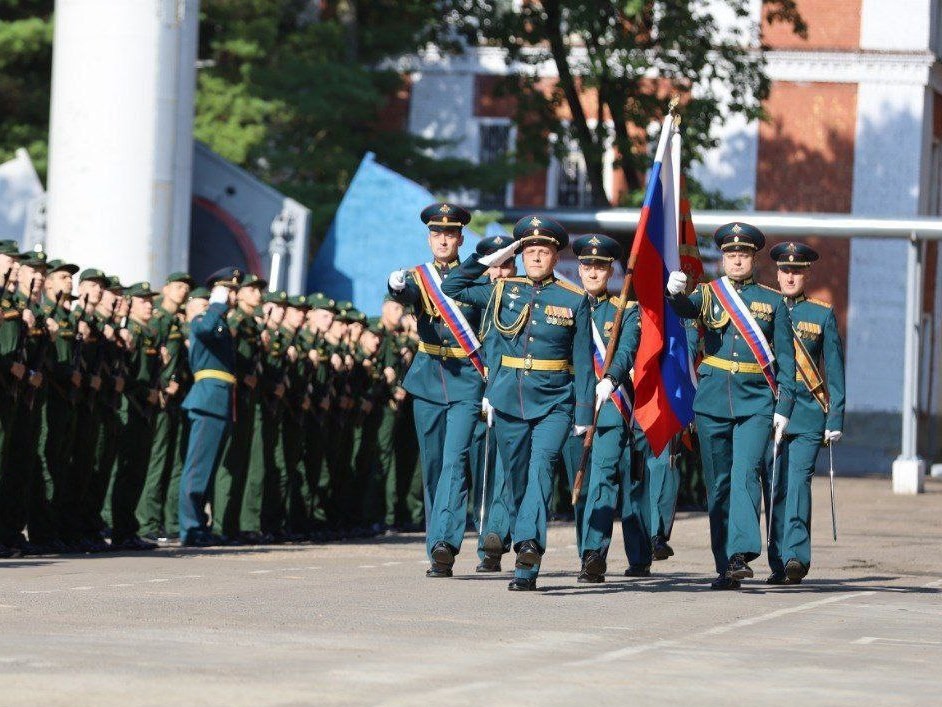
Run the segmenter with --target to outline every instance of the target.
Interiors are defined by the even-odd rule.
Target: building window
[[[491,164],[501,161],[506,158],[511,149],[511,144],[513,137],[513,128],[510,122],[503,121],[499,122],[486,122],[479,124],[479,139],[478,158],[479,164]],[[510,185],[492,192],[481,192],[478,201],[479,207],[483,209],[499,209],[510,205]]]
[[[546,202],[549,208],[590,209],[595,202],[590,181],[587,175],[586,163],[576,140],[570,137],[565,137],[564,148],[561,152],[557,149],[556,136],[552,135],[550,148],[551,156],[547,179]],[[607,195],[612,193],[614,185],[613,175],[614,165],[613,130],[609,127],[603,158],[603,169],[602,178],[605,194],[601,195],[603,201],[607,201]],[[594,131],[596,127],[595,120],[589,120],[589,128]]]
[[[582,208],[590,206],[592,202],[591,186],[587,178],[585,161],[579,151],[571,151],[559,161],[556,190],[556,206],[564,208]]]

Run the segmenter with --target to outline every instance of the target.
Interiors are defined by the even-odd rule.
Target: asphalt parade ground
[[[578,585],[572,524],[554,525],[537,593],[508,593],[509,574],[475,575],[474,539],[468,535],[452,579],[426,579],[423,535],[393,535],[369,541],[256,548],[184,549],[170,547],[142,554],[0,560],[0,703],[7,705],[223,704],[230,705],[374,704],[395,705],[460,704],[938,704],[942,686],[942,481],[929,481],[923,496],[893,496],[887,477],[838,479],[839,540],[831,542],[827,478],[815,479],[815,555],[811,575],[798,587],[768,587],[764,558],[752,563],[757,575],[739,592],[711,592],[712,569],[705,514],[680,514],[671,541],[676,556],[655,564],[650,579],[625,579],[620,537],[614,541],[605,585]]]

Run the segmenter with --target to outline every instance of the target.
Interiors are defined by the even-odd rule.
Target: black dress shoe
[[[665,560],[674,555],[674,551],[663,536],[657,534],[652,541],[652,545],[653,559],[658,561]]]
[[[734,580],[740,581],[747,578],[752,578],[754,575],[753,571],[746,562],[742,554],[736,552],[729,560],[726,576]]]
[[[495,533],[491,532],[486,534],[483,541],[482,547],[486,555],[494,555],[499,558],[504,553],[504,546],[500,537]]]
[[[739,581],[724,575],[719,575],[710,585],[711,590],[723,591],[726,590],[737,590],[741,588],[741,584]]]
[[[496,573],[501,571],[501,560],[500,556],[495,558],[486,554],[484,557],[474,570],[478,573]]]
[[[449,578],[453,576],[453,572],[451,566],[433,562],[431,567],[426,572],[426,577],[431,578]]]
[[[239,534],[239,539],[246,545],[258,545],[263,543],[263,537],[261,533],[256,531],[244,531]]]
[[[606,560],[598,551],[590,550],[584,553],[583,557],[582,572],[593,575],[604,575],[607,569]]]
[[[0,544],[0,558],[10,558],[18,556],[20,554],[19,551],[9,547],[5,545]]]
[[[442,565],[450,568],[455,562],[456,549],[443,541],[439,541],[433,545],[432,549],[430,554],[434,564]]]
[[[530,569],[535,565],[539,565],[541,561],[542,553],[537,543],[533,540],[528,540],[521,543],[518,549],[516,559],[515,566],[519,569]]]
[[[766,584],[773,585],[783,585],[787,584],[788,580],[787,576],[782,572],[773,572],[766,578]]]
[[[788,560],[785,567],[785,574],[789,580],[800,582],[808,573],[808,568],[796,559],[793,558]]]
[[[509,591],[536,591],[536,578],[529,579],[516,577],[509,583],[508,588]]]
[[[149,541],[137,536],[136,535],[133,539],[135,545],[135,549],[139,551],[148,551],[153,550],[158,548],[158,543]]]
[[[577,578],[577,583],[603,583],[605,580],[605,574],[594,574],[587,572],[583,567]]]
[[[191,533],[180,543],[184,547],[196,547],[203,548],[212,547],[220,544],[219,538],[207,533]]]
[[[649,577],[651,573],[650,570],[650,565],[630,565],[624,572],[624,576],[629,577]]]

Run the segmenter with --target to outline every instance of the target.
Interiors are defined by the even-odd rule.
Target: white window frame
[[[496,125],[509,126],[507,152],[508,155],[514,155],[516,150],[517,128],[512,119],[504,117],[480,117],[476,119],[476,124],[474,133],[475,149],[475,161],[480,164],[481,151],[480,138],[482,127]],[[505,184],[505,195],[503,208],[512,208],[514,205],[514,182],[511,180]],[[480,190],[478,193],[478,201],[480,201]]]
[[[545,199],[547,208],[558,208],[558,191],[561,168],[559,161],[555,155],[552,142],[554,144],[557,137],[553,134],[550,138],[551,144],[549,148],[550,160],[547,172]],[[614,163],[615,159],[614,140],[614,123],[606,120],[606,127],[609,128],[603,158],[603,186],[606,192],[605,196],[608,200],[613,192],[614,182]],[[577,153],[582,161],[582,167],[580,173],[580,192],[584,193],[586,177],[586,172],[583,159],[577,143],[573,142],[570,146],[570,154]],[[591,119],[587,121],[590,130],[595,131],[597,124],[597,120]],[[563,121],[563,125],[568,128],[568,121]],[[579,205],[583,208],[589,205]]]

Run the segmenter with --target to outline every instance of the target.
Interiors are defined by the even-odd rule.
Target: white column
[[[124,281],[161,279],[169,270],[185,265],[188,241],[193,77],[199,0],[57,0],[53,56],[47,249],[51,255],[120,275]]]

